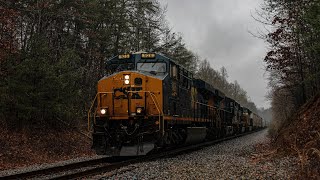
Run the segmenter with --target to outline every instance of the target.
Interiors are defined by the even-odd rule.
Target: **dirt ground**
[[[56,131],[48,129],[40,129],[29,131],[11,132],[0,125],[0,130],[1,134],[0,139],[0,171],[4,170],[17,168],[20,167],[24,167],[36,164],[49,163],[66,160],[74,158],[93,156],[95,154],[91,149],[91,143],[89,138],[81,134],[77,130],[72,130]]]
[[[320,93],[300,108],[300,109],[280,131],[278,136],[274,140],[273,145],[273,149],[277,150],[278,153],[290,153],[297,157],[299,164],[300,168],[300,172],[297,172],[302,176],[298,179],[320,179],[320,114]]]

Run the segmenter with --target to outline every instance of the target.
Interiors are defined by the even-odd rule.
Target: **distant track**
[[[121,160],[117,162],[114,162],[115,159],[110,157],[104,157],[97,159],[93,159],[85,161],[51,167],[32,171],[0,176],[0,179],[62,179],[72,179],[91,176],[110,171],[132,164],[167,157],[173,156],[178,154],[191,152],[208,146],[232,139],[247,135],[261,130],[262,129],[242,134],[232,136],[212,141],[205,142],[198,144],[186,146],[181,147],[164,151],[160,153],[150,155],[127,160]]]

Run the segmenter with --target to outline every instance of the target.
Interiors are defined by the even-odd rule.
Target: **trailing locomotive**
[[[193,74],[169,58],[157,53],[136,53],[132,54],[123,54],[112,58],[106,62],[107,75],[98,81],[97,94],[89,111],[88,116],[88,128],[92,131],[93,147],[97,154],[105,154],[116,156],[144,155],[162,148],[175,146],[185,144],[191,144],[200,142],[211,139],[217,139],[229,135],[241,133],[262,127],[262,120],[260,117],[230,98],[225,96],[224,93],[202,80],[193,78]]]

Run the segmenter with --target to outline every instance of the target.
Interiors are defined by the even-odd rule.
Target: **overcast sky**
[[[219,69],[223,66],[226,67],[229,76],[228,80],[231,81],[237,80],[243,89],[245,89],[253,102],[259,107],[270,107],[269,102],[266,101],[265,97],[267,90],[267,83],[263,60],[266,53],[267,46],[263,40],[253,37],[249,32],[256,32],[260,29],[262,25],[255,21],[250,15],[255,13],[263,0],[197,0],[160,0],[167,8],[166,18],[174,32],[181,32],[188,47],[199,55],[202,59],[207,58],[214,69]]]

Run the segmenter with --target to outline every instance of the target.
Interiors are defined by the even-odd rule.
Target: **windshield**
[[[137,63],[137,70],[140,71],[144,71],[152,73],[165,73],[166,71],[166,63]]]
[[[134,70],[134,64],[132,63],[123,63],[121,64],[108,64],[106,68],[107,72],[107,75],[110,75],[117,72],[129,70]]]

